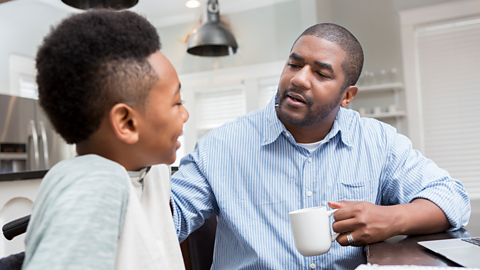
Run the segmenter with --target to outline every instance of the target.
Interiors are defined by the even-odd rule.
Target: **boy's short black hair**
[[[158,78],[146,58],[160,49],[161,45],[158,34],[154,26],[141,16],[131,11],[91,10],[80,14],[76,14],[65,19],[46,36],[36,55],[37,80],[40,104],[48,116],[57,132],[69,143],[77,143],[86,139],[97,130],[104,115],[117,103],[124,103],[135,108],[142,108],[151,88]]]

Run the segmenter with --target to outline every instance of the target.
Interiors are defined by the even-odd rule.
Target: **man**
[[[344,28],[333,24],[319,24],[309,28],[295,41],[281,76],[277,94],[265,109],[250,113],[214,130],[199,140],[194,152],[182,159],[179,170],[172,178],[172,205],[177,232],[181,242],[213,213],[218,216],[213,269],[352,269],[366,261],[362,246],[369,243],[377,242],[398,234],[421,234],[458,229],[467,224],[470,211],[469,199],[461,183],[451,178],[449,174],[411,148],[411,142],[392,127],[373,119],[360,118],[358,113],[344,108],[354,99],[358,89],[355,85],[363,65],[363,51],[355,37]],[[341,233],[328,253],[312,257],[304,257],[296,250],[289,224],[289,211],[327,204],[338,211],[334,214],[333,231]]]

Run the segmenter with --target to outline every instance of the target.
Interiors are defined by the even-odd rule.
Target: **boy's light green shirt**
[[[59,162],[50,170],[42,181],[39,192],[34,205],[30,222],[27,230],[25,259],[22,269],[113,269],[115,265],[115,258],[117,243],[120,233],[129,196],[129,176],[124,168],[117,163],[96,155],[86,155]]]

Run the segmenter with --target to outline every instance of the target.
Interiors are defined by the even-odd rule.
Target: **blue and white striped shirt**
[[[458,229],[467,224],[470,213],[469,198],[462,184],[451,178],[447,172],[412,148],[411,142],[392,127],[374,119],[362,118],[354,111],[341,108],[329,133],[315,151],[310,152],[298,144],[277,117],[273,99],[266,108],[243,116],[212,131],[199,140],[194,151],[181,160],[179,171],[172,176],[172,202],[176,229],[181,242],[213,213],[218,216],[213,263],[212,269],[352,269],[366,261],[363,247],[342,247],[335,241],[328,253],[313,257],[304,257],[296,250],[289,223],[289,211],[316,206],[325,206],[327,202],[343,200],[366,201],[380,205],[388,205],[408,203],[417,198],[426,198],[438,205],[445,213],[452,226],[451,230]]]

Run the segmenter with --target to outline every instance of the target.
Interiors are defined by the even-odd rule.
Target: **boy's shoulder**
[[[73,169],[86,169],[90,168],[90,170],[83,172],[90,173],[99,172],[113,170],[113,172],[120,171],[125,171],[124,167],[119,164],[115,162],[95,154],[89,154],[63,160],[54,165],[49,172],[53,172],[58,173],[65,172],[74,173]]]
[[[98,185],[115,187],[124,190],[128,190],[128,185],[129,177],[124,167],[117,163],[97,155],[86,155],[64,160],[58,163],[51,168],[42,181],[42,186],[49,187],[49,189],[56,189],[63,190],[71,186],[82,187],[90,185]]]
[[[115,250],[127,207],[129,195],[129,177],[124,167],[114,162],[96,155],[85,155],[71,159],[63,160],[52,167],[42,180],[40,188],[34,203],[31,218],[27,229],[26,242],[26,256],[24,264],[31,265],[36,265],[35,269],[48,269],[52,264],[67,266],[86,267],[85,256],[89,256],[89,261],[99,265],[105,264],[105,260],[115,261]]]
[[[71,175],[84,174],[107,173],[122,174],[127,172],[124,167],[118,163],[97,155],[93,154],[89,154],[87,155],[79,156],[69,159],[63,160],[56,164],[51,169],[48,173],[63,174],[73,174]]]
[[[33,208],[33,214],[46,217],[50,215],[71,214],[72,209],[82,208],[80,212],[92,210],[99,202],[98,198],[102,198],[101,202],[103,206],[116,208],[124,206],[128,200],[129,192],[129,177],[124,167],[114,162],[96,155],[86,155],[61,161],[52,167],[42,180]]]

